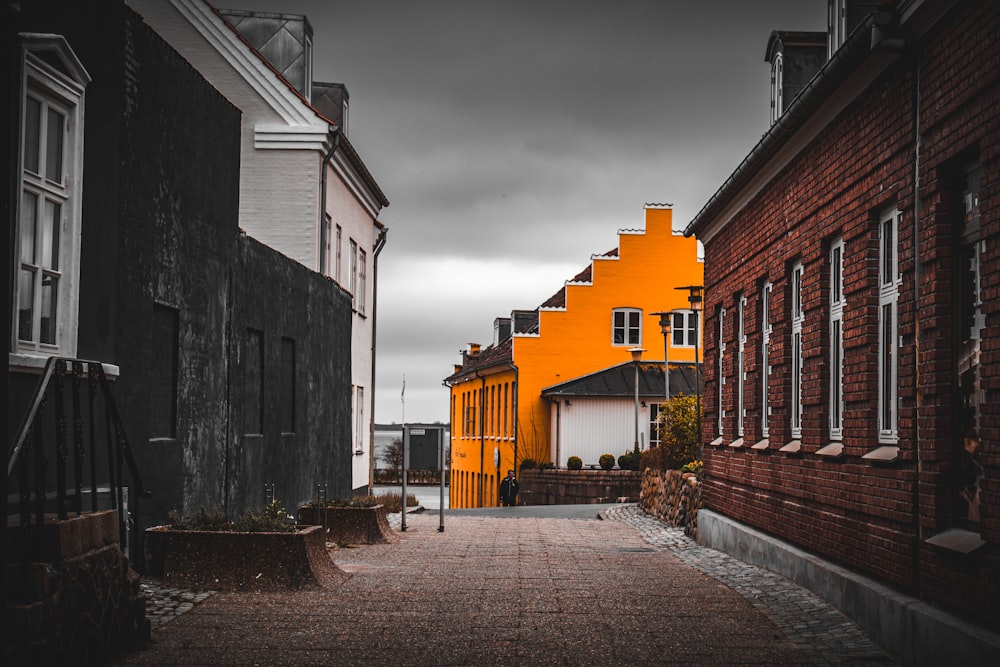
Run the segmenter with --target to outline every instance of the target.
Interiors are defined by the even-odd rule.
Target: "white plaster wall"
[[[598,464],[601,454],[609,453],[617,457],[633,449],[635,428],[635,409],[634,398],[571,398],[569,407],[564,400],[559,404],[561,431],[558,467],[565,467],[569,456],[579,456],[585,465]],[[649,432],[649,408],[640,406],[639,429],[643,449],[648,448]],[[551,405],[553,430],[551,442],[556,442],[556,405]]]

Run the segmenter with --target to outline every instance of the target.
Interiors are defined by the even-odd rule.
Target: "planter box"
[[[343,581],[348,576],[334,564],[326,547],[321,528],[313,526],[291,533],[253,533],[171,530],[165,525],[145,530],[145,556],[148,575],[161,577],[165,585],[197,590],[257,591],[313,589],[326,587]]]
[[[370,507],[334,507],[322,508],[303,506],[298,509],[297,520],[299,524],[326,527],[327,531],[326,540],[339,544],[375,544],[396,542],[398,538],[389,526],[384,504]]]

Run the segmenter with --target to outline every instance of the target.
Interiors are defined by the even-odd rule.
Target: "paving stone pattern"
[[[150,648],[121,658],[120,665],[177,664],[494,665],[657,665],[672,664],[845,665],[892,664],[888,656],[837,610],[787,579],[694,543],[680,531],[644,514],[634,505],[620,505],[603,512],[607,521],[536,518],[451,517],[444,533],[437,532],[437,515],[409,515],[399,544],[362,546],[334,551],[335,563],[352,577],[331,590],[258,594],[194,592],[163,588],[155,580],[144,583],[154,630]],[[398,527],[398,514],[389,522]]]
[[[608,519],[621,521],[636,528],[646,542],[671,552],[684,562],[723,583],[746,598],[784,632],[789,639],[809,654],[815,665],[894,665],[890,656],[856,624],[820,597],[782,576],[764,568],[748,564],[723,552],[701,546],[684,534],[683,529],[671,526],[645,513],[635,504],[612,507],[603,514]]]

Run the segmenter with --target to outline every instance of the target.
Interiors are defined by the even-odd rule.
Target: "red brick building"
[[[832,0],[828,34],[772,32],[765,59],[773,66],[773,126],[685,229],[705,245],[704,457],[706,469],[705,504],[709,512],[831,562],[922,605],[994,632],[1000,627],[1000,49],[1000,3],[988,0],[865,2]],[[816,58],[816,41],[827,44],[827,54],[812,77],[801,76]],[[916,639],[895,655],[927,657]],[[785,72],[796,72],[795,86],[782,82]]]

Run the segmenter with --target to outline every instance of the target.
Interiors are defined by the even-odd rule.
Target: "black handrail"
[[[106,376],[100,362],[52,356],[47,360],[40,379],[8,454],[8,480],[18,467],[18,512],[20,527],[43,526],[51,492],[54,496],[56,514],[61,521],[67,519],[70,513],[81,516],[83,509],[85,459],[89,458],[90,511],[98,511],[99,487],[104,480],[99,479],[100,448],[98,444],[100,425],[96,404],[99,397],[103,404],[103,433],[106,443],[106,475],[111,509],[118,509],[119,537],[123,551],[128,543],[129,513],[138,514],[138,499],[152,497],[144,487]],[[52,458],[45,448],[50,430],[54,441],[56,483],[54,490],[49,491],[48,474]],[[124,511],[124,474],[126,470],[135,491],[134,500],[128,512]],[[70,384],[69,399],[72,423],[72,443],[66,411],[66,381]],[[54,404],[52,429],[46,429],[45,414],[49,402]],[[86,376],[87,410],[84,414],[82,396],[84,375]],[[39,547],[37,540],[30,545],[26,541],[24,547],[33,551]],[[10,497],[4,496],[5,515],[9,514]],[[72,456],[72,486],[67,480]]]

